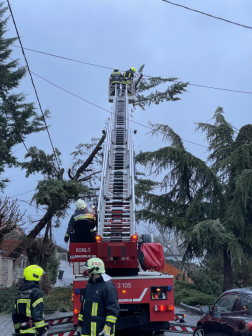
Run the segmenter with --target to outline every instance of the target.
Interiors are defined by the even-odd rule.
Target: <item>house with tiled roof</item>
[[[21,230],[18,229],[10,233],[5,235],[1,247],[2,252],[0,256],[0,287],[10,287],[14,284],[18,282],[18,280],[23,278],[23,272],[28,263],[28,258],[25,251],[14,261],[13,259],[9,257],[11,253],[21,242],[20,238],[22,234]]]

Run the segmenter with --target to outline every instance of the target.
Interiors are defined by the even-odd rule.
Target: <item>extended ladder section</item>
[[[130,241],[132,235],[134,235],[136,230],[135,217],[135,203],[134,180],[135,171],[134,164],[134,157],[133,144],[129,125],[128,100],[128,95],[122,95],[122,91],[116,89],[113,98],[113,111],[111,119],[107,129],[107,140],[104,155],[103,167],[98,207],[98,235],[101,236],[103,241]],[[129,99],[133,100],[132,95]]]

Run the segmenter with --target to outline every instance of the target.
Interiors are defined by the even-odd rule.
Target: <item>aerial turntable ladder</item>
[[[129,126],[129,103],[134,102],[134,95],[129,96],[120,90],[115,89],[115,96],[109,96],[109,100],[113,102],[113,112],[111,113],[110,124],[108,125],[106,146],[104,152],[104,156],[98,207],[98,218],[97,255],[106,261],[106,267],[111,274],[122,274],[122,269],[130,274],[137,273],[138,266],[137,257],[137,241],[135,215],[135,195],[134,186],[135,170],[134,165],[135,161],[132,137],[132,132]]]

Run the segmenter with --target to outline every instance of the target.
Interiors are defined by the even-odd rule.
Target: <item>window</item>
[[[252,298],[247,296],[242,295],[241,297],[241,301],[243,308],[243,310],[248,310],[252,309]]]
[[[223,296],[216,302],[216,303],[213,308],[213,313],[220,313],[231,312],[231,310],[233,306],[238,295],[232,294],[227,294]]]

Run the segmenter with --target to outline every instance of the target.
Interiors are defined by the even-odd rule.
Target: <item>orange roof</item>
[[[4,240],[2,243],[2,247],[0,248],[6,252],[7,253],[3,254],[3,257],[8,257],[8,256],[21,242],[21,240],[11,239],[7,239],[9,240]],[[22,254],[26,256],[26,252],[25,250]]]
[[[160,271],[162,272],[160,273],[167,273],[174,276],[174,278],[176,277],[178,273],[181,273],[181,271],[174,267],[166,263],[164,263],[164,269]]]

